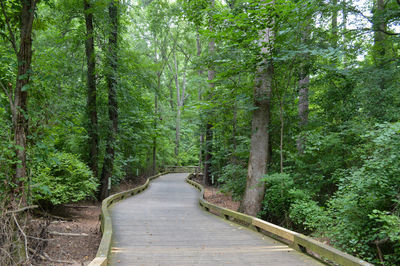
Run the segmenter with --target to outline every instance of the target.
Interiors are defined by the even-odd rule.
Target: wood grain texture
[[[184,182],[188,174],[167,174],[152,182],[147,190],[137,196],[126,199],[110,207],[113,229],[113,239],[111,253],[109,260],[109,265],[248,265],[321,265],[320,263],[307,256],[296,251],[281,243],[246,228],[203,211],[198,204],[199,192]]]

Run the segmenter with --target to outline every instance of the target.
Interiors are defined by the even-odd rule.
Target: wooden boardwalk
[[[140,194],[117,203],[110,208],[114,234],[111,253],[110,265],[246,265],[322,265],[309,257],[292,249],[287,246],[267,237],[204,211],[198,205],[199,192],[184,181],[188,174],[167,174],[153,181],[148,189]]]

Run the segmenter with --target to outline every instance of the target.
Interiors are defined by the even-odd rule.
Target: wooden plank
[[[276,225],[257,218],[253,218],[252,221],[252,225],[259,228],[271,233],[288,240],[294,242],[295,238],[295,237],[298,233]]]
[[[296,234],[294,237],[294,243],[300,245],[308,250],[316,253],[322,257],[332,261],[340,265],[347,266],[361,266],[359,265],[367,266],[371,266],[373,265],[360,259],[340,251],[332,247],[319,242],[301,234]]]
[[[285,245],[230,221],[226,221],[215,216],[207,213],[198,207],[200,193],[184,182],[186,174],[169,174],[155,181],[149,190],[132,198],[126,199],[112,206],[110,210],[114,227],[113,244],[109,265],[249,265],[280,265],[284,266],[295,265],[320,265],[319,262]],[[222,214],[238,217],[251,222],[246,215],[222,208],[217,208]],[[211,206],[204,202],[205,206]],[[196,188],[202,187],[197,184]]]

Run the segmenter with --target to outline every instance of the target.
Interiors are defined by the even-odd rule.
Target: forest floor
[[[205,186],[204,189],[204,196],[205,200],[209,201],[209,202],[221,207],[229,209],[236,211],[238,211],[240,203],[239,201],[235,201],[233,200],[231,195],[222,193],[218,187],[209,186]],[[202,184],[202,180],[198,177],[194,177],[196,178],[192,178],[192,180],[198,183]]]
[[[94,259],[101,240],[100,223],[100,203],[96,201],[84,201],[79,203],[63,205],[53,209],[49,215],[43,215],[32,218],[32,225],[36,232],[47,228],[47,233],[41,236],[47,238],[46,245],[42,246],[39,251],[40,255],[36,256],[33,265],[52,265],[56,266],[65,265],[88,265]],[[112,188],[112,194],[137,187],[145,182],[146,178],[142,178],[133,180],[124,181],[119,185]]]
[[[63,205],[53,209],[49,215],[36,216],[32,219],[34,231],[46,231],[46,233],[36,236],[48,239],[42,242],[38,252],[42,255],[35,256],[35,261],[32,265],[52,265],[56,266],[65,265],[88,265],[94,258],[101,240],[100,223],[100,203],[95,201],[84,201],[79,203]],[[205,199],[210,202],[222,207],[237,211],[239,207],[239,202],[234,201],[230,195],[226,195],[220,192],[218,188],[214,187],[205,187]],[[145,177],[139,179],[124,181],[119,185],[112,188],[112,194],[134,188],[145,183]],[[43,246],[43,242],[48,243]]]

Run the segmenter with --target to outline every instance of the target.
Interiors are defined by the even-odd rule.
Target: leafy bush
[[[232,164],[228,164],[222,168],[221,174],[219,178],[218,177],[218,182],[222,184],[221,189],[222,193],[227,193],[231,192],[234,200],[240,200],[243,195],[245,190],[246,182],[247,169],[239,165]]]
[[[97,187],[96,181],[87,165],[80,161],[78,157],[72,154],[66,153],[52,153],[46,162],[40,163],[33,168],[32,186],[33,198],[36,201],[42,201],[56,205],[71,202],[76,202],[94,194]]]
[[[309,199],[310,200],[297,200],[292,204],[291,204],[289,212],[289,216],[291,220],[297,227],[303,229],[301,230],[313,231],[321,227],[325,222],[328,218],[326,213],[322,207],[318,206],[318,203],[314,201]]]
[[[400,206],[399,202],[400,190],[400,123],[377,125],[377,129],[363,136],[368,140],[365,149],[370,152],[362,157],[362,166],[353,170],[350,175],[341,179],[339,185],[339,189],[330,201],[328,210],[331,218],[327,232],[336,245],[354,254],[374,263],[381,263],[379,256],[380,251],[384,262],[388,265],[400,265],[399,243],[400,233]]]

